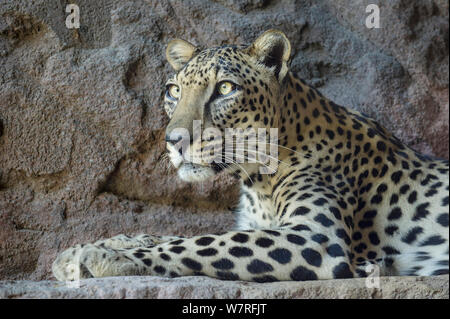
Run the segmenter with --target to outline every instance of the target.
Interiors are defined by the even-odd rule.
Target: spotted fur
[[[222,234],[201,235],[190,238],[174,237],[160,237],[144,235],[132,238],[123,235],[91,244],[75,246],[62,253],[53,264],[54,275],[60,280],[72,280],[77,278],[131,275],[156,275],[172,277],[191,275],[203,275],[228,280],[245,280],[259,282],[290,280],[295,281],[366,276],[366,264],[378,264],[382,274],[405,275],[435,275],[448,273],[449,191],[448,161],[435,159],[416,153],[402,143],[378,123],[366,116],[333,103],[316,90],[288,71],[290,44],[282,32],[269,30],[248,47],[231,45],[201,50],[183,40],[175,40],[168,45],[167,58],[177,73],[168,80],[168,85],[177,85],[181,93],[177,100],[166,95],[165,108],[171,120],[167,128],[170,156],[181,178],[188,181],[204,180],[224,170],[241,178],[241,195],[235,230]],[[201,119],[206,127],[227,128],[279,128],[279,166],[276,174],[264,175],[259,172],[260,163],[247,163],[236,165],[195,164],[186,160],[178,151],[170,134],[177,126],[192,132],[193,119]],[[235,83],[234,92],[228,96],[217,96],[217,84],[225,80]],[[200,152],[207,148],[200,143]]]

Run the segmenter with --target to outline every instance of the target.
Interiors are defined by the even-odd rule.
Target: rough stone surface
[[[82,280],[77,287],[73,282],[69,286],[64,282],[46,281],[37,282],[29,281],[6,281],[0,282],[0,298],[134,298],[161,298],[168,299],[175,298],[199,299],[222,298],[233,299],[237,298],[248,299],[271,298],[269,299],[286,298],[313,299],[354,299],[358,298],[389,299],[449,299],[449,279],[448,275],[433,277],[384,277],[380,278],[379,288],[367,288],[365,279],[355,279],[299,282],[283,282],[262,284],[245,282],[222,281],[205,277],[184,277],[173,279],[168,279],[156,277],[116,277]]]
[[[212,181],[194,185],[179,181],[164,156],[164,130],[167,120],[162,108],[162,88],[170,69],[164,58],[164,47],[171,38],[181,37],[203,47],[229,43],[248,44],[265,29],[275,28],[283,30],[292,41],[292,69],[336,102],[366,112],[391,130],[410,146],[425,153],[448,158],[448,1],[428,0],[391,0],[381,5],[381,28],[370,30],[365,27],[365,6],[371,1],[312,0],[290,1],[248,0],[124,1],[120,0],[78,1],[81,12],[81,29],[66,29],[65,1],[53,0],[23,1],[3,0],[0,5],[0,279],[51,280],[50,266],[57,253],[71,245],[123,233],[136,234],[143,232],[155,234],[192,235],[229,229],[233,221],[229,208],[235,204],[238,192],[233,179],[222,175]],[[92,292],[99,286],[141,279],[92,281]],[[36,292],[40,284],[19,283],[17,287]],[[64,297],[65,291],[48,289]],[[175,282],[190,285],[187,278]],[[191,283],[211,282],[203,278]],[[402,290],[409,297],[416,292]],[[405,285],[415,281],[406,278]],[[227,282],[225,287],[238,287]],[[46,288],[55,284],[44,282]]]

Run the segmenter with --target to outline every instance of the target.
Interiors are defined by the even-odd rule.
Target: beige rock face
[[[180,182],[164,157],[164,128],[168,121],[161,106],[163,86],[170,70],[163,53],[166,43],[174,37],[181,37],[203,47],[232,43],[240,44],[249,43],[264,30],[274,28],[282,29],[291,40],[293,49],[291,68],[337,103],[366,112],[386,126],[412,147],[428,154],[448,158],[448,1],[413,1],[393,0],[381,7],[382,28],[370,30],[364,26],[366,1],[305,0],[299,1],[236,1],[232,0],[198,1],[80,1],[81,29],[66,29],[64,1],[25,1],[3,0],[0,5],[0,279],[19,279],[36,280],[51,279],[50,266],[57,253],[71,245],[123,233],[134,234],[145,232],[156,234],[192,235],[229,229],[234,221],[229,209],[235,205],[238,194],[236,183],[230,176],[219,176],[214,180],[196,185]],[[41,284],[19,283],[27,295]],[[91,292],[98,285],[109,285],[107,281],[89,281]],[[210,284],[205,278],[191,282]],[[408,296],[413,296],[414,291],[401,290]],[[59,290],[48,290],[52,293],[65,295]],[[190,284],[183,278],[176,283]]]
[[[285,298],[308,299],[393,299],[449,299],[449,279],[448,275],[432,277],[380,277],[379,287],[366,287],[365,279],[353,279],[303,282],[284,282],[260,284],[256,283],[225,281],[204,277],[182,277],[174,279],[168,279],[156,277],[116,277],[84,280],[77,284],[56,283],[52,281],[33,282],[29,281],[10,281],[0,282],[0,298],[122,298],[205,299],[215,298],[240,299],[274,299]]]

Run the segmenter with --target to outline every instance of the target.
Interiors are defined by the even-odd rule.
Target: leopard
[[[377,268],[380,275],[405,276],[431,276],[449,273],[449,176],[448,161],[421,154],[398,139],[383,126],[364,113],[336,104],[290,70],[291,43],[282,31],[272,29],[263,33],[249,45],[222,45],[203,49],[182,39],[171,39],[166,48],[166,59],[175,72],[168,77],[164,98],[164,109],[168,116],[165,141],[168,156],[180,179],[187,182],[198,182],[228,174],[234,176],[240,188],[239,203],[235,209],[236,225],[230,231],[194,236],[162,236],[143,234],[134,237],[122,234],[111,238],[68,248],[57,257],[52,266],[54,277],[62,281],[111,276],[157,276],[173,278],[183,276],[206,276],[222,280],[235,280],[258,282],[322,280],[367,277]],[[223,147],[223,142],[194,137],[195,120],[222,133],[229,129],[277,129],[276,143],[267,142],[260,153],[275,145],[277,152],[275,169],[262,171],[267,163],[253,156],[254,161],[224,161],[230,154],[219,151],[211,162],[211,142]],[[248,149],[243,154],[248,159],[258,151]],[[180,131],[190,133],[188,139]]]

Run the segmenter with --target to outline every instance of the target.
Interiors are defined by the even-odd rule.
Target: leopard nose
[[[179,154],[182,155],[182,145],[178,142],[182,141],[183,137],[181,134],[177,134],[176,132],[171,132],[171,134],[166,134],[165,139],[166,143],[167,142],[169,150],[171,148],[176,151],[178,151]]]
[[[166,134],[165,139],[165,140],[167,143],[171,143],[173,145],[177,144],[178,142],[182,140],[182,136],[177,134]]]

